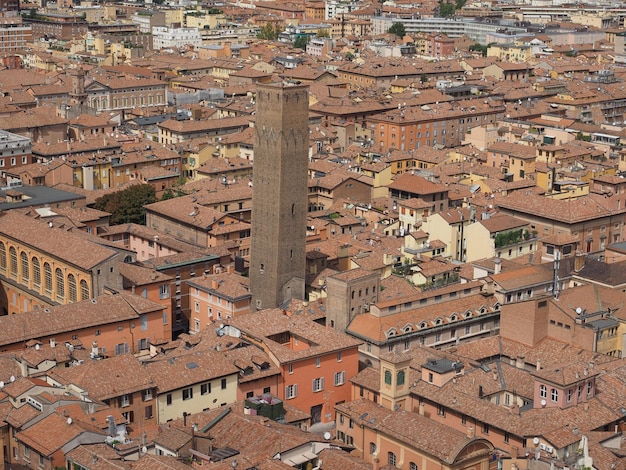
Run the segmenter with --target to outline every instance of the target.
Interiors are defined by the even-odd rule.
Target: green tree
[[[281,31],[280,27],[271,23],[266,23],[260,30],[257,36],[260,39],[270,40],[274,40],[278,38],[278,36]]]
[[[111,213],[110,222],[111,225],[126,223],[130,223],[145,224],[145,211],[144,206],[157,201],[154,188],[149,185],[145,184],[143,185],[134,185],[126,189],[112,193],[107,194],[96,199],[94,206],[96,209]]]
[[[406,31],[405,27],[402,23],[398,22],[394,22],[390,28],[388,29],[388,33],[395,34],[398,38],[402,38],[406,35]]]
[[[453,16],[455,13],[456,9],[455,4],[445,2],[441,1],[443,2],[440,2],[440,15],[443,17]]]
[[[482,45],[478,43],[472,44],[474,45],[469,46],[469,51],[475,52],[479,52],[483,55],[481,56],[486,56],[488,47],[487,45]]]
[[[355,55],[351,52],[346,52],[345,57],[345,59],[351,61],[355,59]]]
[[[295,48],[306,49],[306,45],[308,44],[309,40],[309,36],[305,35],[301,35],[303,36],[299,36],[294,40],[293,45]]]
[[[316,34],[318,38],[328,38],[330,37],[330,33],[328,29],[326,28],[325,28],[317,31],[317,34]]]

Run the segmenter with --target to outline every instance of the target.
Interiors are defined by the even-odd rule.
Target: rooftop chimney
[[[494,261],[494,274],[499,274],[501,271],[501,262],[502,262],[500,258],[495,258]]]

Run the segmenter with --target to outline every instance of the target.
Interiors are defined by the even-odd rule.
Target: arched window
[[[377,450],[377,447],[375,443],[374,442],[370,442],[369,446],[370,450],[370,454],[375,454]]]
[[[6,271],[7,264],[6,249],[4,243],[0,243],[0,268],[4,271]]]
[[[410,462],[410,470],[419,470],[417,464],[413,462]]]
[[[385,384],[390,385],[391,385],[392,381],[392,376],[391,371],[387,370],[386,370],[384,374],[384,378]]]
[[[80,283],[81,295],[81,300],[87,300],[90,298],[89,287],[86,281],[81,279]]]
[[[55,273],[56,283],[57,299],[62,300],[65,296],[65,281],[62,270],[60,268],[56,268]]]
[[[50,264],[46,262],[44,266],[45,288],[46,292],[51,293],[52,291],[52,272]]]
[[[392,452],[388,452],[388,464],[395,467],[397,460],[396,455]]]
[[[33,284],[38,287],[40,287],[41,283],[41,277],[40,264],[38,258],[34,257],[32,258],[33,276]]]
[[[72,302],[76,302],[77,300],[77,287],[76,280],[73,274],[69,274],[68,277],[68,281],[69,301]]]
[[[9,251],[10,255],[10,273],[12,277],[17,278],[18,265],[17,260],[17,252],[15,248],[14,247],[10,247]]]
[[[404,385],[405,381],[405,372],[403,371],[399,371],[397,374],[397,385],[400,386],[400,385]]]
[[[21,259],[22,279],[24,282],[28,282],[30,278],[29,267],[29,262],[28,255],[23,250],[20,255]]]

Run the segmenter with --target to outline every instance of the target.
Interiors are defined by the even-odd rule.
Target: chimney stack
[[[494,274],[499,274],[501,271],[501,264],[502,260],[499,258],[495,258],[494,261]]]
[[[466,435],[468,439],[473,439],[475,436],[475,430],[474,426],[468,426]]]
[[[575,273],[580,271],[584,268],[586,260],[586,255],[585,253],[581,251],[577,251],[575,255],[574,269]]]

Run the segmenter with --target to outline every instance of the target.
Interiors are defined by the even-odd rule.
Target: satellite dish
[[[577,315],[580,315],[582,312],[582,308],[580,307],[576,307],[575,311]]]
[[[545,399],[542,399],[541,402],[541,406],[544,407],[545,407],[547,403]]]
[[[534,437],[533,439],[533,443],[536,445],[540,444],[539,443],[539,439],[538,437]]]
[[[67,424],[70,425],[71,425],[73,421],[71,417],[68,417],[67,420]]]
[[[0,389],[1,389],[3,388],[5,384],[4,381],[0,381]]]
[[[332,437],[331,436],[330,432],[326,431],[323,436],[324,438],[324,439],[328,440]]]
[[[12,375],[10,378],[11,383],[12,382],[15,382],[16,379],[15,376]]]
[[[147,449],[148,450],[146,446],[143,446],[142,448],[142,452],[145,453],[147,453]]]

